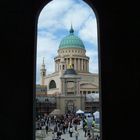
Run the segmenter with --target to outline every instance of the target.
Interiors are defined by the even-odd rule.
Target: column
[[[68,66],[70,63],[70,58],[68,58]]]
[[[76,80],[76,79],[74,81],[74,93],[76,97],[77,88],[76,90],[77,87]]]
[[[87,59],[86,62],[86,72],[88,72],[88,68]]]
[[[56,71],[56,60],[55,62],[55,73]]]
[[[82,70],[81,63],[81,57],[80,60],[80,72]]]
[[[74,69],[77,70],[76,62],[76,58],[74,58]]]
[[[81,69],[83,72],[83,59],[81,59]]]
[[[64,86],[65,90],[64,88],[64,94],[67,95],[67,91],[66,86],[67,88],[67,82],[65,78],[64,81]]]
[[[76,57],[76,69],[78,72],[78,59]]]
[[[85,59],[83,59],[83,70],[86,71],[85,69],[86,67]]]
[[[66,70],[68,66],[68,58],[66,58]]]
[[[72,60],[72,64],[73,68],[75,68],[74,59],[75,58],[71,58]]]
[[[78,58],[78,71],[80,71],[80,58]]]
[[[58,73],[58,63],[56,63],[56,69]]]
[[[89,73],[89,62],[87,60],[87,70]]]
[[[60,94],[64,94],[64,79],[61,79],[61,89],[62,93]]]
[[[78,93],[80,93],[80,81],[78,79],[77,85],[78,89]]]

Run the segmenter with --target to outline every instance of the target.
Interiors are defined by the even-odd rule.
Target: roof
[[[69,32],[70,34],[62,39],[60,43],[59,48],[78,48],[85,49],[84,45],[81,39],[78,37],[74,35],[74,31],[71,25],[71,28]]]
[[[66,72],[65,70],[64,75],[77,75],[76,71],[72,68],[68,69],[66,69]]]

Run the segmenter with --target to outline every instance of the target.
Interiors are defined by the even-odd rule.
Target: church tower
[[[40,73],[41,77],[41,81],[40,85],[45,85],[45,83],[46,71],[44,61],[44,56],[43,58],[43,62],[41,66]]]

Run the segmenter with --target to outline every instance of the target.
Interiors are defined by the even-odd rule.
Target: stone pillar
[[[86,59],[86,72],[88,72],[88,64]]]
[[[77,92],[79,95],[80,91],[80,84],[78,79],[77,84]]]
[[[70,63],[70,58],[68,58],[68,66]]]
[[[56,61],[56,70],[58,73],[58,63]]]
[[[83,66],[83,59],[81,59],[81,70],[84,71]]]
[[[55,62],[55,73],[56,71],[56,60]]]
[[[76,79],[74,81],[74,94],[76,95],[77,90],[76,87],[77,89]]]
[[[64,79],[61,79],[61,89],[62,93],[60,94],[64,94]]]
[[[86,66],[85,59],[82,61],[84,61],[83,64],[84,62],[83,67],[84,73],[86,70]]]
[[[65,78],[64,80],[64,94],[67,95],[67,91],[66,86],[67,88],[67,82]]]
[[[83,71],[85,71],[85,67],[84,69],[85,65],[85,60],[83,58]]]
[[[66,58],[66,70],[68,66],[68,58]]]
[[[74,60],[74,58],[72,58],[72,67],[74,65],[73,69],[75,67]]]
[[[76,57],[76,69],[78,72],[78,59]]]
[[[77,70],[76,59],[75,57],[74,60],[74,69]]]
[[[80,57],[80,72],[82,70],[81,59]]]
[[[78,71],[80,71],[80,58],[78,58]]]
[[[87,60],[87,72],[89,72],[89,62]]]

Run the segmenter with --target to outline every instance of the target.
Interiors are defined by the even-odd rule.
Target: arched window
[[[64,71],[65,67],[63,64],[63,69]]]
[[[56,88],[56,84],[54,80],[51,80],[49,84],[49,89]]]

